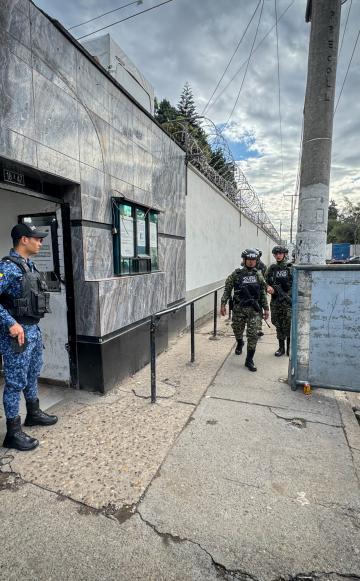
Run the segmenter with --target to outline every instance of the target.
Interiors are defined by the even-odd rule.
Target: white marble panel
[[[185,270],[185,239],[175,239],[159,235],[158,241],[159,263],[160,269],[165,271],[166,299],[168,305],[185,297],[185,279],[186,275]]]
[[[80,181],[80,175],[79,162],[67,156],[42,145],[38,144],[37,146],[38,164],[38,168],[58,176],[61,176],[70,180],[79,183]]]
[[[47,146],[74,159],[79,159],[78,111],[78,105],[77,101],[61,90],[55,85],[34,70],[35,119],[35,130],[36,140],[42,144]]]
[[[111,176],[111,196],[116,197],[123,197],[128,200],[134,200],[135,198],[134,190],[134,186],[128,183],[113,176]]]
[[[166,307],[165,286],[165,275],[161,272],[125,277],[120,277],[99,282],[100,304],[101,334],[104,335],[143,319],[161,310]]]
[[[123,138],[119,132],[112,128],[111,127],[110,136],[111,158],[111,168],[110,173],[117,178],[130,184],[134,184],[134,150],[133,152],[134,145],[132,141],[126,138]]]
[[[151,154],[145,149],[134,144],[134,152],[133,163],[134,173],[133,182],[135,187],[143,189],[143,190],[152,191],[152,183],[153,163],[153,159]]]
[[[97,282],[84,282],[84,266],[83,241],[81,227],[72,227],[71,233],[72,243],[72,253],[74,280],[75,308],[76,320],[76,331],[78,335],[100,336],[100,322],[99,299],[99,288]]]
[[[37,156],[36,143],[20,134],[12,131],[4,127],[0,127],[0,154],[11,159],[36,167],[37,165]]]
[[[81,196],[80,189],[77,185],[73,185],[75,186],[68,187],[64,195],[64,201],[70,205],[70,220],[79,220],[82,218],[81,203]]]
[[[139,109],[134,106],[133,119],[133,139],[134,143],[149,152],[151,152],[152,146],[152,141],[153,137],[152,128],[153,122]]]
[[[101,335],[100,322],[99,299],[99,282],[83,282],[75,281],[74,285],[75,297],[76,327],[77,335],[84,335],[98,337]]]
[[[1,0],[1,8],[5,11],[9,11],[12,9],[16,9],[22,12],[29,18],[30,3],[29,0]]]
[[[113,236],[110,229],[99,228],[87,226],[83,226],[82,229],[84,262],[84,272],[85,280],[93,280],[111,277],[113,276]]]
[[[77,49],[51,22],[47,17],[43,14],[30,2],[30,11],[32,48],[34,55],[39,56],[46,64],[51,69],[69,86],[76,89],[76,55]]]
[[[91,110],[85,108],[80,103],[78,107],[79,121],[79,152],[81,161],[90,166],[104,172],[106,168],[110,164],[106,164],[106,157],[108,149],[106,146],[106,140],[109,134],[109,125],[99,122],[99,118],[96,117]]]
[[[146,207],[161,210],[161,208],[160,208],[155,204],[153,195],[151,191],[142,189],[135,187],[134,190],[134,194],[133,198],[135,202]]]
[[[32,65],[35,71],[52,83],[57,87],[66,93],[68,93],[71,97],[76,98],[76,92],[73,85],[67,81],[67,79],[63,76],[58,76],[57,71],[50,67],[44,62],[40,56],[36,54],[32,54]]]
[[[6,37],[2,37],[0,41],[1,80],[0,89],[0,111],[1,125],[7,128],[32,138],[34,134],[34,106],[32,88],[32,72],[30,67],[12,53],[6,43]]]
[[[102,223],[112,224],[111,200],[110,181],[108,176],[97,170],[84,164],[80,164],[81,203],[82,205],[82,215],[83,219]]]
[[[111,129],[108,123],[91,111],[87,109],[89,123],[80,125],[82,133],[80,138],[81,144],[81,155],[87,159],[90,163],[88,165],[94,163],[96,168],[109,174],[111,173],[111,140],[110,133]],[[84,121],[83,111],[80,104],[78,109],[81,110],[81,119]]]
[[[76,55],[77,65],[76,97],[85,108],[91,111],[108,123],[111,121],[111,103],[109,89],[109,81],[106,77],[82,52],[78,51]]]
[[[17,40],[7,32],[0,28],[0,45],[4,46],[7,50],[30,67],[32,66],[32,54],[30,48],[29,48]],[[6,62],[2,59],[2,63]]]
[[[116,91],[116,95],[111,95],[111,119],[110,123],[112,127],[118,131],[123,138],[129,139],[133,139],[133,128],[134,106],[120,91]]]
[[[16,1],[2,0],[1,2],[0,17],[0,28],[4,31],[8,32],[9,34],[23,45],[30,48],[30,38],[31,40],[30,30],[29,10],[26,12],[20,9],[19,5]]]

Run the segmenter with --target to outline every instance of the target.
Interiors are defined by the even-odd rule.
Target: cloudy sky
[[[176,105],[186,80],[191,84],[199,114],[202,112],[252,17],[252,21],[205,115],[218,125],[226,124],[239,93],[237,104],[225,132],[235,158],[239,161],[249,181],[258,194],[277,229],[281,219],[283,232],[289,232],[291,195],[295,192],[296,187],[306,76],[310,26],[304,19],[306,0],[264,0],[262,12],[260,0],[173,0],[167,4],[97,34],[109,32],[152,84],[159,99],[165,97]],[[345,196],[360,202],[360,43],[359,39],[335,115],[330,196],[341,206]],[[130,2],[130,0],[45,0],[34,0],[37,5],[68,28]],[[337,79],[337,101],[356,41],[360,22],[360,0],[347,0],[343,6]],[[77,37],[157,4],[164,0],[144,0],[139,7],[135,4],[71,31]],[[275,22],[275,8],[279,17],[285,12],[278,24],[282,145],[281,149],[280,128],[277,42],[275,29],[263,40]],[[255,47],[264,40],[253,54],[245,75],[245,64],[255,39]]]

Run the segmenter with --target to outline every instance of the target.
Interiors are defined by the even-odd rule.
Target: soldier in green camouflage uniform
[[[276,261],[276,263],[270,265],[266,272],[265,277],[268,287],[267,291],[271,295],[271,319],[272,323],[276,328],[277,337],[279,342],[279,347],[275,354],[276,358],[285,354],[285,339],[287,342],[286,352],[289,356],[290,342],[291,316],[292,309],[291,302],[292,276],[292,270],[288,263],[287,257],[286,248],[282,246],[275,246],[272,251]]]
[[[225,284],[225,289],[221,301],[221,306],[220,315],[226,316],[226,304],[234,290],[234,302],[232,326],[237,342],[235,353],[239,356],[242,352],[243,342],[243,334],[246,326],[247,328],[247,354],[245,365],[250,371],[257,371],[253,359],[255,352],[258,339],[258,329],[259,321],[262,316],[267,319],[269,315],[269,310],[266,295],[266,284],[261,272],[256,270],[256,264],[257,254],[255,250],[251,249],[247,249],[241,254],[244,261],[244,266],[236,270],[227,277]]]
[[[255,249],[258,254],[258,257],[256,263],[256,269],[260,271],[262,273],[263,277],[265,277],[265,273],[267,269],[266,266],[262,260],[261,261],[262,252],[260,249],[256,248]],[[261,317],[259,320],[258,337],[262,337],[264,334],[262,330],[262,327],[263,321]]]

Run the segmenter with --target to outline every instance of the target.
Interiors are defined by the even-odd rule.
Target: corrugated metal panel
[[[350,243],[334,243],[332,249],[332,258],[338,260],[345,260],[349,258],[350,256]]]

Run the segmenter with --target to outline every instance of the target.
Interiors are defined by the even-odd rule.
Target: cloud
[[[276,0],[279,15],[291,4],[278,26],[282,144],[280,139],[279,96],[275,29],[269,34],[252,56],[235,111],[225,135],[234,146],[234,152],[243,155],[247,146],[250,158],[240,161],[250,183],[265,202],[265,206],[276,227],[283,221],[283,230],[289,231],[291,194],[295,193],[298,171],[299,149],[306,82],[310,24],[304,23],[305,1]],[[132,19],[107,30],[153,85],[159,98],[167,97],[173,104],[177,104],[184,82],[190,81],[199,112],[206,104],[255,9],[258,0],[175,0],[169,4]],[[334,120],[330,195],[341,206],[345,194],[354,201],[360,201],[359,176],[360,101],[358,97],[360,82],[360,46],[359,42]],[[258,11],[221,85],[219,93],[234,76],[233,80],[206,113],[217,125],[225,123],[232,109],[241,85],[256,27]],[[37,0],[38,6],[68,26],[88,19],[98,14],[119,6],[120,0],[77,0],[62,0],[61,4],[56,0]],[[338,62],[337,87],[337,99],[345,76],[360,22],[360,1],[344,3],[342,8],[341,41],[347,13],[351,4],[351,13]],[[131,6],[72,32],[78,35],[158,3],[158,0],[144,0],[142,7]],[[274,23],[274,1],[265,0],[256,45],[262,40]],[[251,155],[258,151],[261,157]]]

